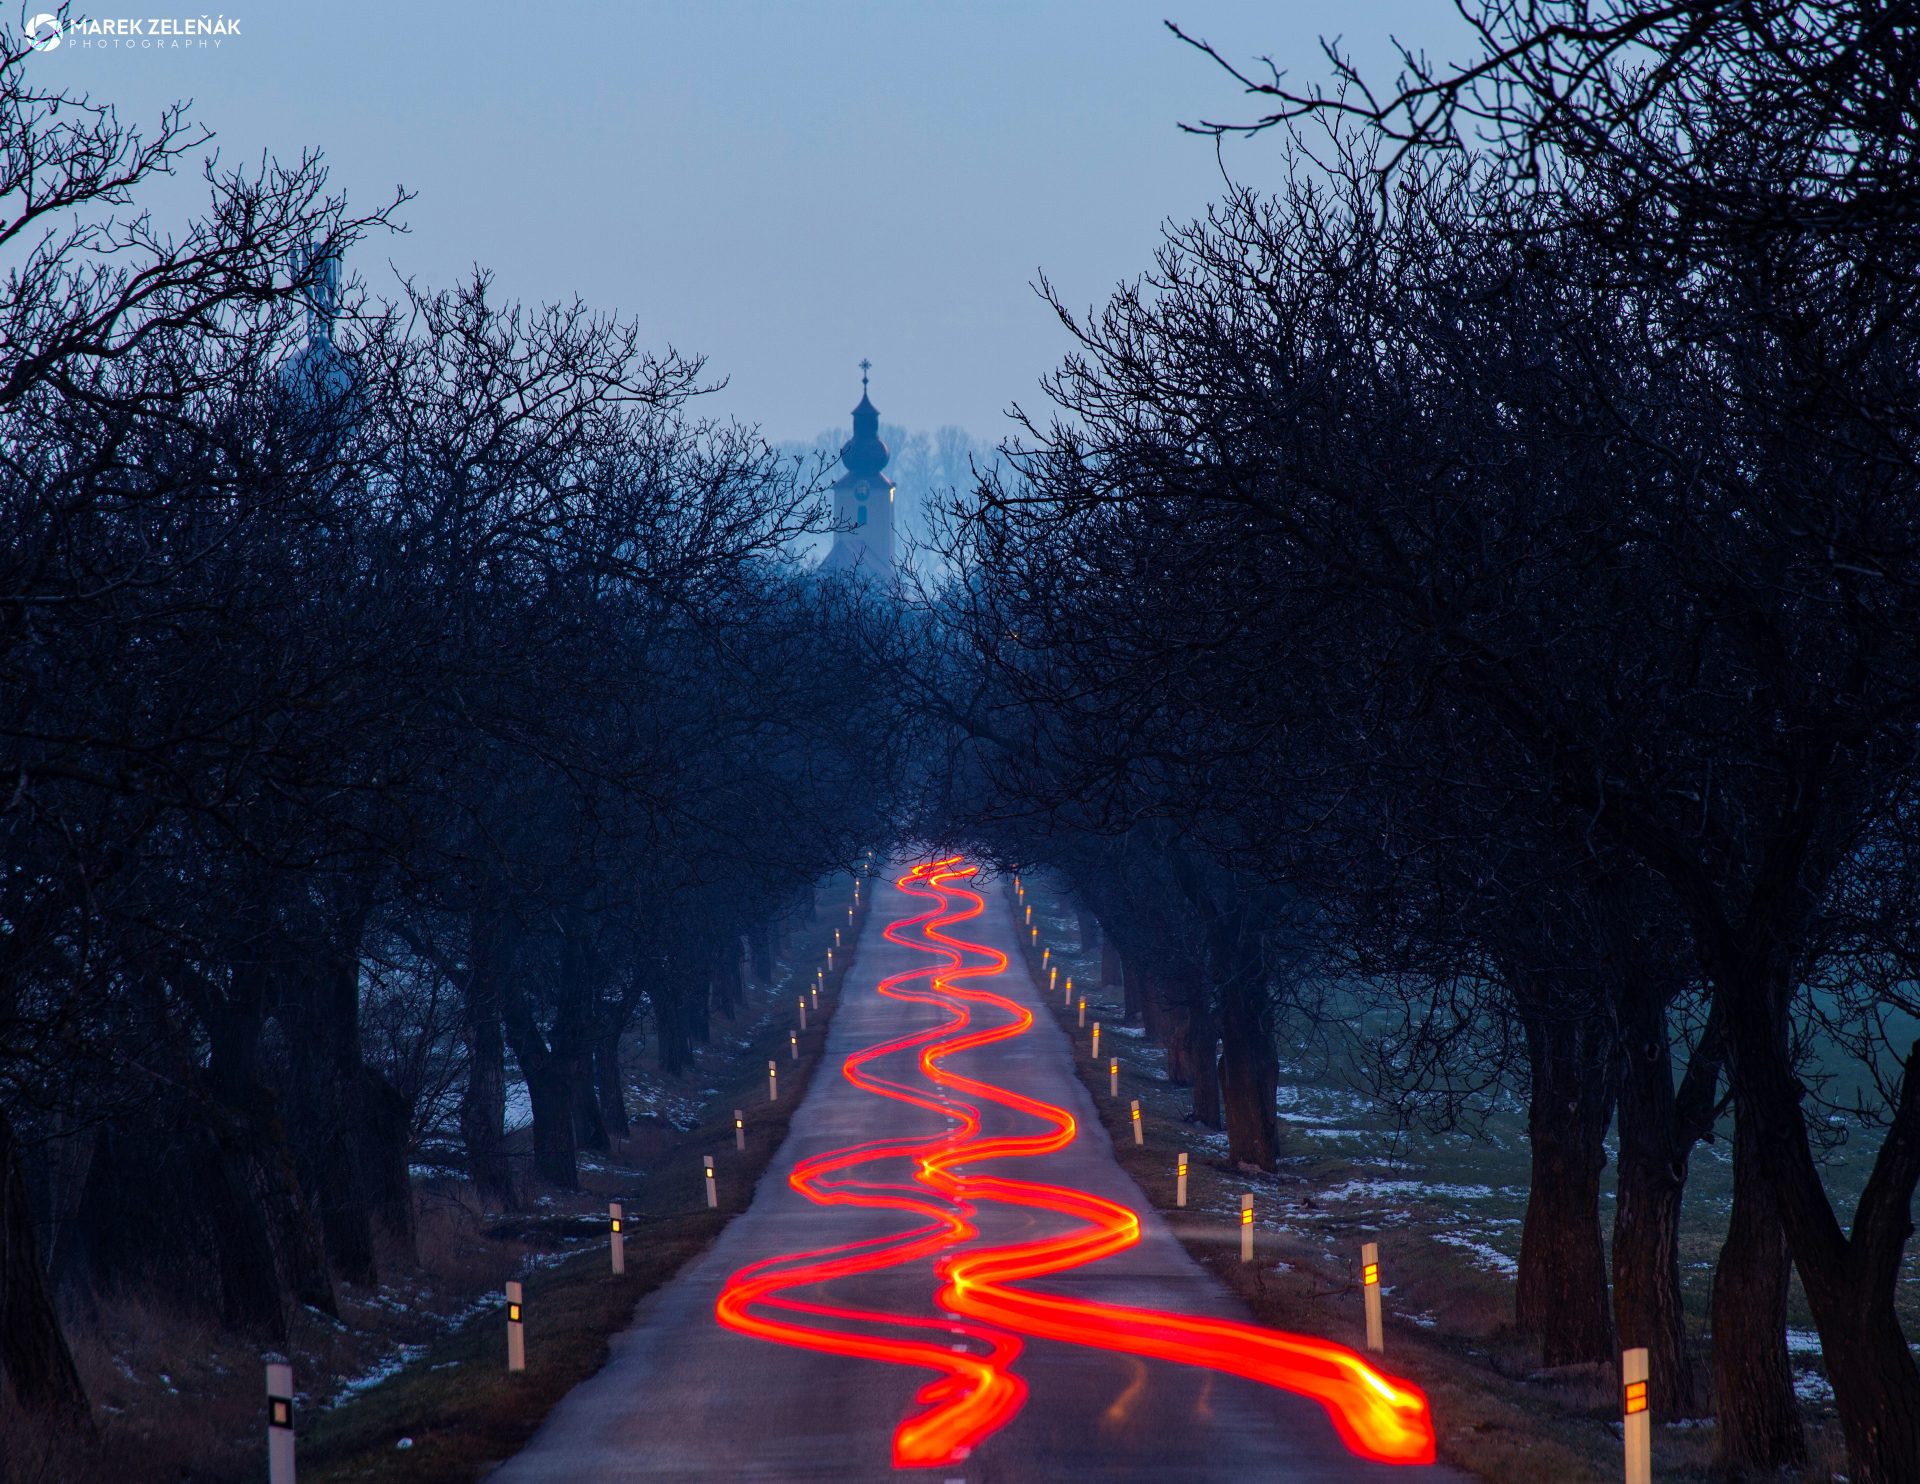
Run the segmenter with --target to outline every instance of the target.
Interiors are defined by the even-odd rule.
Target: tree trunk
[[[0,1112],[0,1372],[25,1410],[77,1428],[92,1428],[88,1401],[61,1327],[38,1252],[18,1140],[4,1112]]]
[[[662,1072],[668,1075],[677,1075],[692,1066],[691,1042],[687,1033],[686,1018],[675,994],[656,986],[650,993],[654,1012],[659,1061]]]
[[[1231,1160],[1271,1172],[1278,1166],[1279,1134],[1275,1110],[1278,1072],[1271,1001],[1257,973],[1244,973],[1221,987],[1221,1089]]]
[[[1549,1367],[1614,1359],[1614,1337],[1608,1296],[1606,1261],[1598,1212],[1601,1178],[1606,1162],[1604,1139],[1612,1115],[1612,1028],[1600,1020],[1538,1010],[1524,1015],[1532,1081],[1529,1114],[1531,1184],[1523,1227],[1516,1296],[1517,1327],[1541,1340],[1543,1364]]]
[[[1725,1010],[1739,1125],[1751,1127],[1753,1160],[1792,1254],[1822,1344],[1849,1453],[1849,1476],[1859,1484],[1920,1480],[1920,1372],[1901,1330],[1893,1302],[1911,1236],[1913,1195],[1920,1180],[1920,1043],[1912,1048],[1891,1119],[1853,1213],[1852,1230],[1844,1232],[1826,1191],[1802,1112],[1803,1085],[1794,1069],[1788,1037],[1796,961],[1775,924],[1744,955],[1734,954],[1716,981],[1717,1001]]]
[[[586,1050],[568,1058],[568,1075],[572,1093],[576,1144],[580,1148],[606,1154],[611,1148],[608,1128],[604,1120],[596,1086],[592,1050]]]
[[[624,1140],[631,1133],[631,1122],[625,1103],[625,1089],[620,1057],[621,1034],[616,1031],[602,1034],[596,1042],[594,1053],[594,1079],[605,1126],[614,1137]]]
[[[1785,1338],[1791,1257],[1760,1163],[1757,1143],[1747,1119],[1738,1117],[1734,1139],[1734,1194],[1728,1232],[1713,1276],[1711,1300],[1712,1351],[1717,1398],[1717,1433],[1721,1463],[1730,1471],[1772,1471],[1805,1463],[1806,1448]]]
[[[1645,1347],[1649,1353],[1649,1407],[1663,1421],[1698,1415],[1700,1401],[1688,1352],[1679,1268],[1679,1221],[1693,1139],[1681,1129],[1673,1082],[1671,1045],[1662,994],[1643,985],[1625,987],[1620,1002],[1621,1070],[1619,1105],[1619,1157],[1612,1257],[1614,1316],[1620,1348]]]
[[[774,980],[775,951],[774,928],[771,920],[763,920],[750,932],[748,941],[751,973],[755,982],[763,986],[770,986]]]
[[[1218,1129],[1222,1126],[1221,1089],[1217,1038],[1211,1016],[1194,1009],[1187,1017],[1184,1038],[1193,1078],[1192,1119],[1209,1128]]]
[[[533,1057],[531,1066],[526,1057],[521,1058],[523,1074],[527,1082],[533,1118],[534,1170],[548,1184],[568,1190],[578,1189],[577,1150],[573,1109],[573,1080],[568,1060],[551,1053]]]
[[[1144,1018],[1147,1008],[1136,977],[1126,971],[1125,961],[1114,945],[1111,936],[1102,938],[1100,980],[1103,986],[1115,986],[1121,988],[1123,996],[1123,1018],[1127,1024],[1139,1023]]]
[[[463,980],[463,1031],[468,1052],[467,1080],[462,1092],[459,1119],[469,1174],[484,1204],[505,1211],[519,1208],[504,1138],[505,1098],[505,1043],[502,1031],[503,977],[510,969],[510,937],[504,915],[482,907],[471,916],[468,970]]]

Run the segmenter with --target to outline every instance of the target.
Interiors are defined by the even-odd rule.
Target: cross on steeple
[[[868,374],[871,364],[870,360],[864,358],[859,364],[863,374],[862,380],[863,388],[863,393],[867,390],[868,384]]]

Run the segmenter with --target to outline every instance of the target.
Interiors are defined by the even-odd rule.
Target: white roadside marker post
[[[523,1287],[520,1281],[508,1281],[505,1286],[507,1308],[508,1369],[510,1373],[524,1372],[526,1366],[523,1310]]]
[[[713,1156],[704,1156],[704,1183],[706,1195],[706,1204],[709,1209],[717,1208],[717,1187]]]
[[[266,1389],[268,1405],[269,1484],[295,1484],[295,1469],[292,1367],[289,1363],[271,1362],[266,1365]]]
[[[1078,1013],[1079,1015],[1079,1028],[1085,1028],[1086,1024],[1086,1004],[1085,997],[1083,995],[1079,1001]]]
[[[1065,982],[1063,1004],[1063,1008],[1070,1008],[1072,1003],[1073,995],[1072,979],[1069,975]]]
[[[743,1109],[734,1109],[734,1123],[736,1150],[744,1150],[746,1146],[744,1128]]]
[[[778,1097],[777,1088],[777,1061],[770,1060],[768,1066],[769,1092],[769,1102],[776,1102]]]
[[[1093,1023],[1091,1043],[1091,1059],[1097,1062],[1099,1058],[1100,1024],[1097,1020]]]
[[[807,1028],[807,1021],[808,1005],[805,995],[798,998],[799,1018],[799,1029],[804,1032]]]
[[[812,1006],[816,1011],[818,1008],[818,999],[819,991],[817,983],[810,991],[812,999]]]
[[[1378,1245],[1372,1241],[1362,1245],[1362,1271],[1366,1334],[1366,1348],[1373,1353],[1383,1353],[1384,1348],[1379,1273]]]
[[[1032,908],[1029,904],[1025,909],[1025,922],[1028,926],[1032,924]]]
[[[1253,1261],[1253,1195],[1249,1193],[1242,1196],[1241,1221],[1241,1259],[1244,1264]]]
[[[1042,949],[1042,967],[1043,969],[1048,967],[1050,955],[1050,947]]]
[[[1058,967],[1056,966],[1049,970],[1049,991],[1056,987],[1058,980]]]
[[[1131,1102],[1131,1119],[1135,1146],[1144,1147],[1144,1133],[1139,1100],[1134,1098]]]
[[[1178,1154],[1176,1188],[1176,1205],[1180,1208],[1187,1206],[1189,1152],[1182,1151]]]
[[[1650,1414],[1648,1409],[1649,1356],[1646,1347],[1635,1347],[1622,1352],[1625,1472],[1626,1484],[1651,1484],[1650,1434]]]
[[[1109,1069],[1110,1085],[1110,1097],[1117,1098],[1119,1089],[1119,1071],[1117,1057],[1112,1057],[1110,1061]]]
[[[1032,946],[1038,946],[1038,929],[1035,927],[1030,930],[1030,939]]]
[[[799,1057],[797,1042],[797,1032],[790,1032],[790,1042],[791,1060],[797,1062]]]
[[[615,1275],[621,1275],[625,1273],[623,1205],[618,1202],[610,1202],[609,1207],[611,1271]]]

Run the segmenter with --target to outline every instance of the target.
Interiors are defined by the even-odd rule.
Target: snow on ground
[[[429,1348],[426,1344],[411,1344],[400,1346],[364,1374],[343,1382],[325,1406],[329,1410],[388,1379],[406,1366],[421,1358]]]
[[[1496,1193],[1490,1186],[1424,1182],[1416,1180],[1351,1180],[1319,1192],[1317,1198],[1322,1200],[1385,1199],[1396,1197],[1445,1200],[1485,1200],[1494,1198]]]
[[[1434,1240],[1466,1251],[1476,1264],[1488,1270],[1509,1277],[1517,1277],[1517,1261],[1492,1247],[1455,1232],[1436,1232],[1432,1234]]]

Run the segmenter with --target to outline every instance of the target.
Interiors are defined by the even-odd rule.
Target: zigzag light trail
[[[916,1396],[921,1408],[895,1430],[893,1460],[899,1468],[956,1462],[1015,1415],[1027,1399],[1027,1386],[1013,1370],[1027,1335],[1209,1368],[1310,1397],[1323,1407],[1346,1446],[1359,1456],[1390,1463],[1432,1463],[1434,1439],[1426,1398],[1417,1387],[1379,1372],[1353,1351],[1328,1341],[1222,1320],[1033,1292],[1015,1284],[1081,1266],[1133,1247],[1140,1239],[1138,1216],[1117,1202],[1071,1188],[960,1171],[987,1160],[1043,1157],[1072,1143],[1077,1125],[1068,1111],[943,1067],[957,1054],[1026,1034],[1034,1017],[1012,999],[960,982],[997,975],[1008,967],[1005,954],[944,931],[984,912],[984,897],[961,884],[976,872],[954,858],[915,866],[895,883],[902,891],[934,902],[929,910],[886,926],[888,940],[927,953],[937,962],[891,976],[877,987],[883,996],[941,1007],[947,1018],[933,1027],[877,1043],[846,1058],[841,1074],[865,1091],[940,1114],[950,1126],[938,1135],[869,1141],[801,1160],[788,1180],[814,1203],[895,1210],[918,1219],[904,1230],[855,1243],[783,1255],[744,1267],[730,1277],[716,1304],[717,1320],[731,1329],[780,1343],[936,1371]],[[788,1291],[917,1262],[928,1258],[943,1316],[924,1318],[795,1298]],[[1062,1234],[1006,1245],[973,1248],[975,1215],[982,1201],[1054,1213],[1074,1223]],[[930,1085],[975,1101],[950,1101],[868,1070],[879,1059],[918,1049],[918,1068]],[[1035,1120],[1038,1132],[983,1137],[979,1104],[987,1101]],[[911,1160],[913,1184],[858,1177],[860,1167],[894,1159]],[[975,1009],[1003,1012],[1005,1020],[976,1028]],[[955,1333],[970,1343],[954,1350]]]

